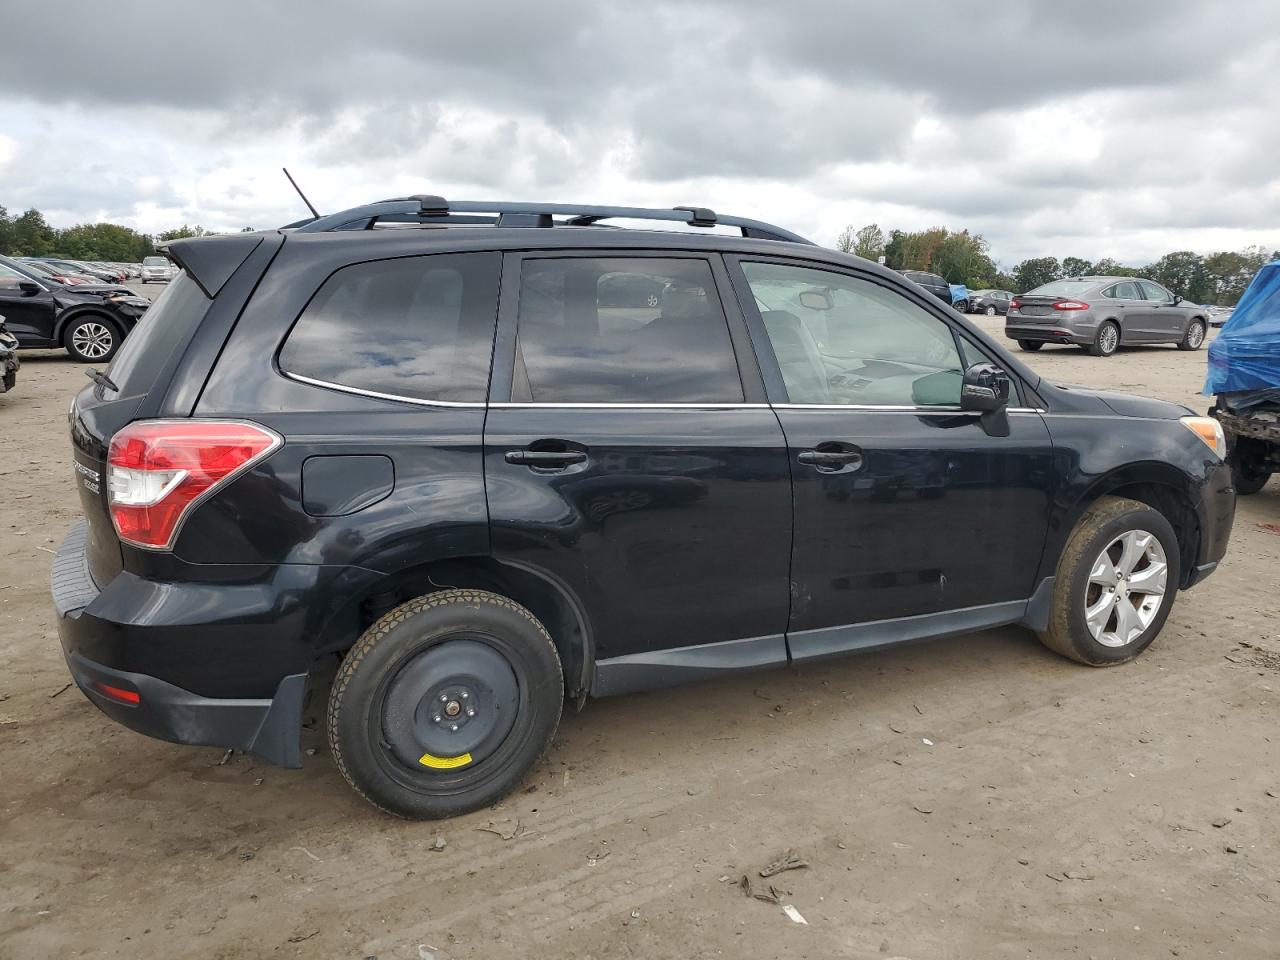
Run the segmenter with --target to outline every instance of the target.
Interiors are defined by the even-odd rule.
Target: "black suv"
[[[901,274],[935,296],[945,304],[951,306],[953,302],[951,289],[949,284],[942,276],[924,271],[908,270],[902,270]]]
[[[183,269],[107,370],[76,397],[69,422],[84,517],[57,552],[52,585],[63,649],[75,682],[102,711],[129,727],[167,740],[241,748],[284,766],[300,765],[300,719],[309,682],[327,698],[327,733],[338,768],[356,790],[383,809],[411,817],[443,817],[491,803],[517,783],[551,741],[565,696],[577,700],[1019,623],[1055,651],[1086,664],[1111,665],[1136,657],[1159,633],[1176,595],[1213,571],[1226,548],[1236,502],[1218,423],[1167,402],[1051,385],[922,289],[886,268],[812,245],[780,228],[702,210],[461,203],[421,197],[375,204],[272,232],[175,241],[167,251]],[[611,228],[611,217],[737,227],[742,236]]]
[[[104,362],[110,359],[150,305],[150,301],[137,295],[127,287],[111,284],[62,285],[23,262],[0,256],[0,313],[6,317],[9,329],[23,348],[65,348],[72,358],[84,363]]]

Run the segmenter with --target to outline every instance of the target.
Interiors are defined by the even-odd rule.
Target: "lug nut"
[[[456,724],[452,724],[450,728],[452,732],[456,732],[458,729],[458,725]]]
[[[468,708],[467,713],[467,717],[475,717],[475,712],[474,708]]]

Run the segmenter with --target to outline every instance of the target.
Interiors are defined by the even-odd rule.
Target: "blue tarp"
[[[968,291],[966,285],[962,284],[949,284],[951,296],[951,301],[953,305],[967,300],[968,296]]]
[[[1203,394],[1212,395],[1280,388],[1280,260],[1261,267],[1240,299],[1235,309],[1208,350],[1208,371]]]

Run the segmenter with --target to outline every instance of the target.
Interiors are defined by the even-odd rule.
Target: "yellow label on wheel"
[[[420,764],[430,768],[439,769],[451,769],[465,766],[473,761],[469,752],[455,757],[440,757],[425,753],[419,759]]]

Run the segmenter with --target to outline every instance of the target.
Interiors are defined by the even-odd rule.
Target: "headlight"
[[[1202,417],[1189,416],[1180,418],[1180,422],[1199,437],[1205,444],[1216,453],[1219,458],[1225,460],[1227,452],[1227,447],[1225,435],[1221,425],[1217,420],[1211,417]]]

